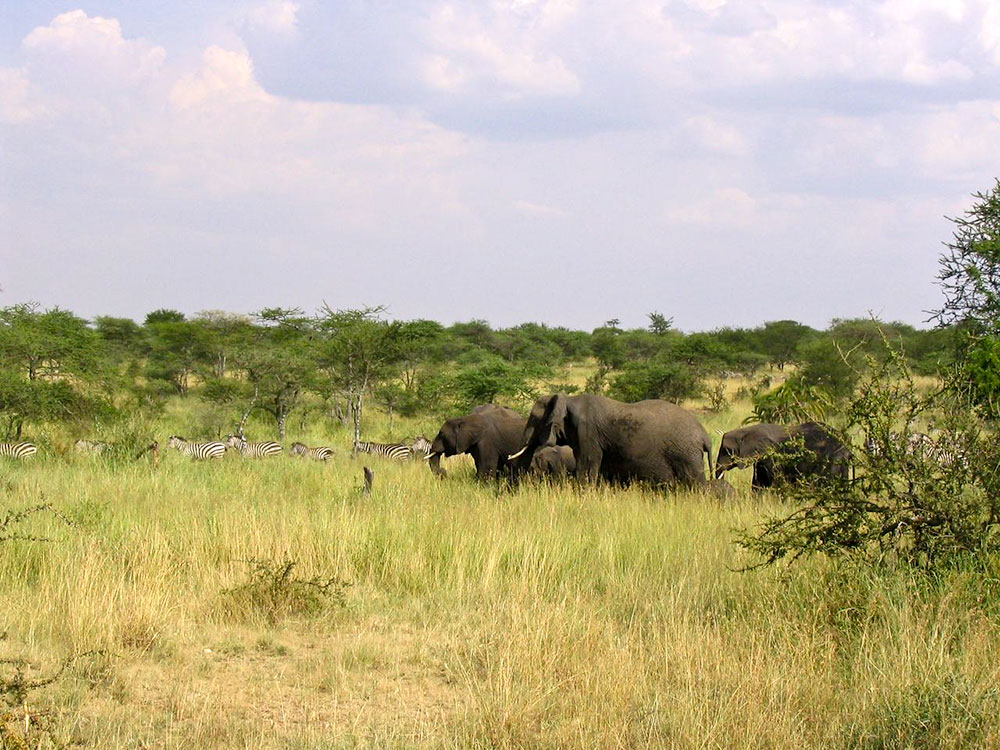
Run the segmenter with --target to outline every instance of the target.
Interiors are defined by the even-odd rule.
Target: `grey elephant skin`
[[[704,455],[711,467],[711,440],[694,415],[678,406],[662,400],[648,400],[635,403],[625,403],[595,394],[568,395],[560,393],[538,399],[528,418],[522,443],[525,452],[532,456],[539,447],[565,445],[572,449],[576,459],[577,477],[588,481],[603,480],[625,484],[638,480],[669,486],[701,487],[706,484]]]
[[[785,483],[797,481],[808,476],[827,476],[848,479],[850,470],[850,453],[846,446],[823,426],[814,421],[790,426],[762,423],[730,431],[723,435],[716,463],[716,477],[720,478],[728,470],[753,464],[752,489],[761,490]]]
[[[572,449],[568,446],[556,446],[545,446],[537,449],[532,455],[530,465],[530,471],[533,475],[555,479],[562,479],[576,475],[576,460]]]
[[[477,407],[468,415],[447,420],[442,426],[430,447],[429,460],[431,472],[440,477],[446,477],[446,472],[440,465],[441,456],[468,454],[473,457],[478,479],[486,479],[502,475],[511,475],[514,467],[508,456],[519,449],[525,425],[525,418],[511,409],[491,404]]]

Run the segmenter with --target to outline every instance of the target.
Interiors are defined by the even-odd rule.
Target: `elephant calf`
[[[721,478],[724,473],[733,468],[754,465],[752,488],[756,490],[765,489],[786,482],[793,482],[808,476],[826,475],[845,479],[849,477],[850,452],[844,444],[820,424],[812,421],[788,427],[776,424],[762,423],[727,432],[723,436],[716,462],[716,478]]]
[[[574,476],[576,472],[576,460],[572,449],[568,446],[545,446],[536,450],[532,456],[530,466],[531,473],[538,476],[548,477],[554,479],[563,479],[569,476]]]

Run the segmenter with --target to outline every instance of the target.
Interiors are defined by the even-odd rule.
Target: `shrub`
[[[854,479],[815,478],[789,487],[788,492],[797,509],[788,515],[769,518],[754,530],[741,532],[738,543],[761,558],[762,564],[819,552],[832,556],[851,555],[867,561],[894,559],[910,565],[928,568],[986,551],[1000,550],[1000,453],[965,392],[952,385],[922,396],[917,390],[901,353],[893,352],[882,364],[870,359],[871,370],[848,405],[846,430],[839,436],[850,446],[852,435],[864,437],[851,444],[855,473]],[[936,430],[925,440],[914,441],[920,421],[935,420]]]
[[[288,559],[281,562],[252,559],[247,562],[251,569],[248,580],[243,584],[223,591],[227,614],[263,618],[268,624],[273,624],[290,615],[316,615],[329,604],[343,605],[346,600],[346,589],[350,584],[337,577],[324,578],[317,576],[307,579],[301,579],[292,574],[298,562]]]
[[[699,395],[702,390],[701,379],[693,369],[680,363],[666,362],[641,362],[628,365],[613,379],[607,395],[625,402],[633,402],[649,399],[661,399],[676,402]]]

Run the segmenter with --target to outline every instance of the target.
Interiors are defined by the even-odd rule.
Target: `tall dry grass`
[[[508,490],[475,483],[469,462],[439,482],[424,466],[351,459],[342,452],[329,466],[284,457],[255,463],[231,455],[218,464],[199,464],[168,453],[156,469],[148,461],[114,465],[94,458],[42,456],[32,464],[4,464],[0,508],[18,508],[49,501],[74,524],[40,513],[24,522],[25,532],[54,540],[0,542],[0,659],[26,659],[28,675],[45,676],[74,654],[100,651],[72,662],[61,679],[31,692],[15,713],[46,716],[48,724],[29,725],[30,740],[106,748],[552,747],[821,748],[991,747],[1000,744],[997,577],[959,570],[932,579],[896,570],[871,571],[819,560],[751,573],[733,572],[746,561],[732,545],[732,531],[781,508],[776,497],[751,497],[741,475],[739,499],[723,504],[702,495],[542,484]],[[739,408],[704,420],[713,434],[739,423]],[[360,493],[365,462],[377,470],[373,495]],[[329,593],[317,593],[313,580],[336,581]]]

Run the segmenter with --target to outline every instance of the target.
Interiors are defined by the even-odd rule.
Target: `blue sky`
[[[0,2],[0,305],[30,300],[79,312],[141,317],[153,308],[247,312],[270,306],[343,307],[384,304],[396,318],[487,319],[496,326],[536,321],[587,329],[611,318],[639,327],[655,309],[687,331],[789,318],[824,327],[833,318],[875,315],[920,324],[938,303],[937,258],[955,216],[1000,175],[1000,5],[994,1],[898,0],[883,2],[712,0],[505,0],[497,2],[252,0],[245,2]]]

